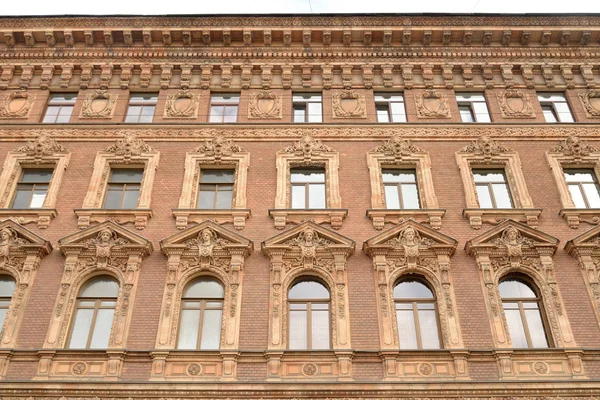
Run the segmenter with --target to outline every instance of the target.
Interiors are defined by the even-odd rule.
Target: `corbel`
[[[529,41],[531,36],[531,32],[529,31],[523,31],[521,35],[520,42],[521,45],[525,46],[529,44]]]
[[[260,66],[261,70],[261,84],[262,88],[266,90],[271,88],[272,76],[272,69],[273,69],[272,65],[266,64],[264,64]]]
[[[74,46],[74,38],[73,34],[71,30],[65,30],[64,33],[65,46],[70,47]]]
[[[231,44],[231,33],[230,29],[223,29],[222,33],[223,39],[223,45],[228,46],[232,45]]]
[[[525,64],[521,66],[522,74],[523,77],[525,81],[527,88],[531,88],[529,89],[535,88],[534,76],[533,71],[533,66],[530,64]]]
[[[466,88],[470,88],[474,86],[473,77],[473,65],[469,64],[463,64],[462,67],[462,75],[464,80],[464,84]]]
[[[80,88],[83,89],[87,89],[91,79],[93,70],[93,65],[89,63],[86,63],[81,66],[82,71],[80,77]]]
[[[409,30],[404,30],[402,36],[402,45],[406,46],[410,45],[411,39],[411,31]]]
[[[251,84],[252,73],[252,69],[253,67],[251,63],[244,63],[242,66],[241,79],[241,83],[242,89],[249,89]]]
[[[554,76],[553,69],[552,65],[544,64],[546,65],[542,65],[542,74],[544,78],[546,81],[546,85],[549,89],[555,87]]]
[[[560,44],[563,46],[567,46],[569,43],[570,35],[570,31],[564,31],[561,33]]]
[[[132,31],[130,30],[123,30],[123,36],[124,44],[125,46],[129,46],[133,45],[133,38]]]
[[[512,33],[512,31],[508,30],[504,31],[503,32],[501,42],[504,46],[508,46],[510,44]]]
[[[22,73],[20,79],[20,87],[23,88],[27,88],[33,76],[35,68],[33,65],[26,65],[22,66]]]
[[[442,67],[442,75],[444,79],[446,88],[451,90],[454,86],[454,80],[453,65],[448,64],[444,64]]]
[[[225,65],[221,65],[221,87],[224,88],[229,88],[231,83],[232,74],[233,66],[230,64],[223,64]]]
[[[24,33],[25,43],[26,45],[31,47],[36,45],[36,40],[33,32],[31,31],[25,31]]]
[[[143,88],[147,88],[149,85],[152,75],[153,65],[149,63],[146,63],[141,65],[140,83],[140,87]]]
[[[451,42],[451,31],[443,31],[442,36],[442,43],[444,46],[448,46]]]
[[[588,64],[586,64],[580,66],[581,73],[585,81],[588,88],[595,88],[596,84],[594,78],[593,71],[592,73],[593,66]]]
[[[54,74],[54,65],[52,64],[44,64],[42,67],[42,72],[40,78],[40,88],[43,89],[48,89],[51,80]]]
[[[205,89],[203,90],[209,89],[211,81],[211,78],[213,66],[208,64],[205,64],[201,66],[201,80],[200,85],[201,89]]]
[[[507,88],[511,88],[514,87],[514,78],[512,70],[513,66],[512,64],[503,64],[505,65],[501,65],[501,73],[504,80]]]
[[[7,89],[14,75],[15,67],[14,65],[2,65],[2,72],[0,76],[0,89],[5,90]]]
[[[303,41],[303,45],[306,47],[310,46],[311,44],[312,33],[311,30],[304,30],[302,34]]]
[[[163,30],[162,33],[162,40],[164,45],[166,46],[170,46],[172,42],[171,30]]]
[[[302,77],[303,87],[306,88],[310,88],[312,83],[312,65],[308,63],[306,63],[302,65]]]
[[[148,30],[143,30],[142,32],[143,44],[146,46],[150,46],[152,43],[152,39],[151,32]]]
[[[543,31],[540,39],[540,43],[545,46],[549,44],[550,42],[551,35],[551,31]]]
[[[7,47],[14,47],[16,42],[15,43],[14,33],[11,31],[4,31],[5,45],[6,43]]]
[[[210,46],[211,42],[211,32],[208,30],[203,30],[202,33],[202,41],[205,46]],[[189,44],[191,44],[191,34],[188,36],[190,37]]]
[[[130,80],[132,76],[133,66],[132,64],[128,63],[120,65],[121,72],[120,79],[120,85],[121,89],[125,89],[129,88]]]
[[[181,70],[180,83],[181,88],[186,89],[190,87],[191,78],[192,74],[193,66],[192,64],[182,64],[184,65],[180,65]]]
[[[385,30],[383,34],[383,45],[386,46],[391,46],[392,44],[392,30]]]
[[[343,43],[345,46],[349,46],[351,43],[351,31],[349,30],[344,30],[342,40],[343,38]]]
[[[104,41],[106,46],[111,46],[114,44],[114,40],[113,33],[111,30],[105,30],[103,31]]]
[[[290,46],[292,42],[292,35],[291,30],[284,30],[283,33],[283,42],[285,46]]]
[[[422,71],[422,75],[425,86],[427,89],[433,88],[434,84],[433,79],[433,65],[431,64],[425,64],[421,66]]]
[[[86,30],[88,31],[84,31],[84,39],[87,46],[93,46],[94,44],[94,40],[93,31]]]
[[[369,64],[363,64],[361,67],[362,70],[363,80],[364,87],[367,89],[371,89],[373,84],[373,66]]]
[[[263,42],[265,46],[270,46],[272,43],[272,33],[270,29],[267,29],[263,31]]]
[[[324,30],[322,35],[323,45],[325,46],[329,46],[331,43],[331,31],[329,30]]]
[[[372,42],[372,31],[370,30],[365,30],[363,33],[363,45],[367,46],[371,46]]]
[[[561,64],[560,67],[561,72],[564,79],[566,83],[566,85],[568,89],[572,89],[575,87],[573,71],[572,72],[573,67],[574,66],[570,65]]]
[[[402,65],[401,67],[403,82],[404,80],[404,85],[406,89],[410,89],[412,88],[414,83],[413,80],[413,67],[415,67],[411,64],[407,64],[409,65]]]
[[[250,46],[252,43],[252,35],[250,30],[244,30],[242,35],[243,37],[243,42],[245,46]]]
[[[463,34],[462,41],[463,45],[468,46],[472,45],[471,44],[473,31],[464,31]]]
[[[56,39],[53,31],[46,31],[45,33],[45,37],[47,45],[50,47],[54,47],[56,44]]]
[[[432,31],[424,31],[423,34],[423,38],[422,43],[424,46],[428,46],[431,44],[432,36]]]
[[[106,89],[109,87],[113,72],[114,67],[112,63],[101,64],[101,75],[100,88],[102,89]]]
[[[190,30],[183,30],[182,33],[182,41],[184,46],[188,46],[192,44],[192,34]]]
[[[173,75],[173,65],[171,64],[162,64],[161,66],[160,85],[162,89],[167,89],[169,86],[171,79]]]
[[[287,64],[281,66],[282,70],[282,87],[285,89],[290,89],[292,84],[293,72],[292,74],[293,69],[292,65]]]
[[[591,36],[591,32],[589,31],[585,31],[581,34],[579,43],[584,46],[588,45],[590,41]]]
[[[342,65],[342,80],[344,89],[351,89],[352,85],[352,71],[353,67],[352,65],[344,64],[346,65]]]
[[[482,67],[482,71],[483,71],[482,75],[484,79],[486,86],[486,88],[490,89],[494,88],[495,84],[494,81],[493,66],[489,64],[484,64]]]
[[[386,65],[382,65],[382,75],[383,79],[384,87],[389,88],[393,86],[393,65],[389,64],[384,64]]]
[[[490,45],[492,40],[492,32],[490,31],[486,31],[483,33],[482,44],[485,45]]]

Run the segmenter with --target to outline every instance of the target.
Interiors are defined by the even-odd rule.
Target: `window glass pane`
[[[8,310],[7,308],[3,308],[1,309],[0,310],[0,329],[3,326],[6,316]]]
[[[110,182],[115,183],[140,183],[142,179],[143,173],[143,169],[111,169],[111,175]]]
[[[115,209],[120,208],[120,204],[122,195],[122,187],[111,185],[108,188],[105,201],[104,208],[107,209]]]
[[[237,121],[238,107],[236,106],[228,106],[224,108],[224,113],[223,122],[230,123],[236,122]]]
[[[220,170],[204,169],[200,172],[202,173],[201,183],[234,183],[234,175],[235,171],[233,169],[229,170]]]
[[[593,170],[574,170],[564,169],[565,176],[566,182],[590,182],[590,183],[594,182],[594,174]]]
[[[38,185],[35,190],[31,199],[30,208],[40,208],[42,207],[46,197],[47,191],[47,186],[45,185]]]
[[[130,103],[155,104],[156,104],[159,97],[155,94],[135,94],[130,96]]]
[[[293,94],[293,102],[314,101],[321,102],[321,94],[308,93],[300,94],[297,93]]]
[[[548,343],[546,337],[544,328],[540,312],[538,309],[528,309],[524,311],[525,313],[525,318],[526,318],[530,336],[532,343],[532,347],[537,348],[548,348]]]
[[[381,123],[386,123],[390,122],[389,115],[388,106],[386,105],[377,105],[376,108],[377,117],[377,121]]]
[[[412,299],[421,298],[433,299],[433,294],[429,288],[422,283],[418,281],[412,280],[407,280],[409,281],[404,281],[395,286],[394,291],[394,298],[400,298]]]
[[[211,106],[209,120],[209,122],[219,123],[223,121],[224,106]]]
[[[387,169],[383,169],[382,172],[383,182],[387,183],[392,182],[407,183],[411,183],[416,182],[415,170],[401,170]]]
[[[224,186],[219,186],[219,190],[217,195],[217,199],[215,208],[220,209],[230,209],[232,206],[232,200],[233,192],[231,186]]]
[[[566,102],[566,98],[561,93],[545,92],[546,93],[542,92],[543,93],[538,93],[538,100],[543,101],[549,101],[556,102],[554,101],[561,102]]]
[[[55,94],[51,95],[49,102],[50,104],[54,103],[69,104],[74,104],[76,100],[77,94],[72,93],[72,94],[65,93],[63,94]]]
[[[547,123],[554,123],[558,122],[552,105],[543,105],[542,103],[542,108],[543,114]]]
[[[480,123],[486,122],[490,122],[490,118],[488,110],[485,102],[474,102],[473,105],[474,111],[476,115],[476,121]]]
[[[141,114],[139,118],[139,122],[142,123],[149,123],[153,121],[153,117],[155,112],[155,106],[144,106],[143,105]]]
[[[109,340],[111,331],[114,313],[114,309],[99,309],[97,313],[94,329],[90,346],[91,349],[104,349],[108,347]]]
[[[328,310],[321,310],[315,311],[313,310],[311,315],[312,333],[312,349],[330,349],[329,328],[329,314]]]
[[[119,286],[118,282],[114,279],[110,277],[106,276],[102,276],[94,279],[86,283],[82,288],[78,298],[117,298],[119,291]]]
[[[120,208],[125,209],[132,209],[137,207],[137,205],[139,194],[139,185],[136,185],[134,190],[130,189],[131,186],[128,186],[126,191],[124,192],[122,204]]]
[[[298,123],[302,123],[305,122],[306,108],[303,106],[296,106],[295,104],[294,109],[294,122]]]
[[[484,182],[489,183],[497,182],[501,183],[505,182],[505,178],[503,172],[498,170],[494,171],[478,170],[472,170],[475,182],[482,183]]]
[[[522,282],[514,279],[508,279],[503,281],[499,285],[499,291],[502,298],[509,298],[513,299],[522,298],[535,298],[537,297],[533,290],[529,286]]]
[[[194,281],[187,286],[183,295],[183,298],[190,299],[188,298],[205,299],[209,298],[214,299],[222,299],[224,296],[224,291],[222,286],[220,283],[213,279],[202,278]]]
[[[77,348],[79,349],[86,348],[93,316],[95,310],[91,309],[77,309],[75,315],[71,337],[69,345],[69,348]]]
[[[485,186],[476,186],[477,194],[480,208],[493,208],[493,204],[491,198],[488,185],[483,185]]]
[[[24,169],[21,179],[21,182],[32,182],[39,183],[50,182],[53,174],[53,169]]]
[[[299,182],[303,183],[312,182],[322,183],[325,182],[325,174],[324,170],[320,169],[291,169],[291,182],[294,183]]]
[[[598,191],[598,187],[596,184],[592,183],[585,183],[587,184],[583,184],[583,187],[588,201],[591,208],[599,208],[600,206],[600,196]]]
[[[512,208],[512,202],[507,184],[492,184],[492,188],[496,202],[496,208]]]
[[[405,209],[420,209],[419,198],[416,184],[404,184],[401,186],[402,190],[402,195]]]
[[[0,279],[0,297],[12,297],[14,290],[16,285],[14,280],[11,278],[7,276],[1,276]]]
[[[201,340],[201,349],[219,349],[220,345],[221,323],[222,314],[222,310],[205,310],[204,313]]]
[[[48,117],[49,122],[50,121],[54,121],[60,110],[60,106],[55,106],[49,105],[46,110],[45,117]]]
[[[307,311],[300,311],[290,310],[290,332],[289,336],[290,338],[289,349],[307,349],[308,344],[307,337]]]
[[[198,197],[198,203],[197,207],[200,209],[214,209],[214,201],[216,190],[216,185],[206,185],[202,184],[200,187],[200,191]]]
[[[181,315],[181,319],[179,329],[179,334],[177,346],[178,349],[196,349],[197,345],[200,314],[200,310],[193,310],[183,309]]]
[[[391,103],[390,106],[391,107],[392,119],[393,122],[406,122],[406,115],[405,110],[404,103]]]
[[[386,101],[393,102],[391,101],[399,102],[403,102],[403,96],[400,94],[398,94],[376,93],[374,96],[375,101]]]
[[[399,347],[402,349],[417,349],[418,347],[414,317],[414,314],[412,310],[400,310],[396,312],[397,317],[397,321],[399,338]]]
[[[384,185],[385,193],[386,207],[389,209],[399,209],[400,207],[399,194],[397,185]]]
[[[309,208],[314,209],[322,209],[326,208],[325,189],[325,184],[309,184]]]
[[[424,349],[440,349],[440,343],[438,333],[437,321],[436,316],[435,310],[420,310],[418,314],[419,318],[419,322],[421,335],[422,347]]]
[[[567,122],[574,122],[571,112],[567,103],[565,102],[555,102],[554,105],[556,111],[558,115],[560,122],[566,123]]]
[[[569,191],[576,208],[587,208],[583,195],[579,186],[580,185],[568,185]]]
[[[305,189],[306,189],[304,185],[300,185],[302,186],[292,186],[292,191],[291,208],[296,209],[302,209],[306,208],[305,199],[306,201],[305,194]]]
[[[288,295],[289,299],[329,299],[329,292],[326,287],[319,283],[314,281],[301,281],[294,285],[290,290]]]
[[[223,103],[238,104],[239,102],[239,95],[237,94],[212,94],[211,97],[211,103]]]
[[[513,348],[527,348],[528,346],[523,325],[520,314],[519,310],[504,310],[508,326]]]
[[[136,106],[130,105],[127,110],[127,112],[125,122],[137,122],[141,113],[142,107],[140,106]]]
[[[468,93],[462,92],[464,93],[457,93],[456,96],[457,101],[481,102],[485,102],[485,99],[482,93]]]
[[[322,122],[322,106],[320,102],[318,103],[308,103],[308,122],[312,122],[316,123],[318,122]]]
[[[474,122],[474,119],[471,108],[469,105],[459,105],[459,112],[461,117],[461,121],[471,123],[469,122]]]
[[[30,185],[19,185],[17,188],[14,199],[12,208],[29,208],[30,200],[32,193],[32,189]]]

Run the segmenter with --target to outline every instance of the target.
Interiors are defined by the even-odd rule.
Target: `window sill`
[[[276,229],[284,229],[287,223],[299,224],[307,220],[315,222],[316,224],[329,223],[333,229],[340,229],[342,225],[342,221],[348,215],[348,209],[269,209],[269,216],[274,219],[274,225]]]
[[[236,375],[237,359],[239,356],[239,352],[230,350],[178,350],[160,350],[151,352],[153,363],[150,381],[203,381],[210,380],[231,381],[236,380]]]
[[[578,349],[566,349],[549,348],[545,349],[499,349],[494,351],[494,356],[498,361],[500,376],[500,380],[538,380],[542,379],[553,380],[559,379],[574,380],[588,379],[584,371],[581,357],[583,352]]]
[[[125,354],[125,350],[121,349],[106,349],[102,350],[80,349],[58,349],[56,350],[42,350],[38,352],[39,361],[37,371],[34,380],[59,380],[72,379],[89,381],[91,380],[114,381],[120,380],[121,371]]]
[[[251,209],[171,209],[176,220],[176,227],[181,230],[185,229],[191,223],[199,223],[205,220],[209,219],[219,224],[231,223],[237,231],[244,229],[246,220],[251,214]]]
[[[441,220],[447,210],[444,209],[367,209],[366,214],[373,222],[373,227],[377,230],[382,230],[386,223],[397,224],[401,223],[407,219],[411,218],[420,223],[428,223],[434,229],[439,230],[441,227]]]
[[[23,225],[36,222],[39,229],[44,229],[48,228],[50,221],[58,215],[57,210],[53,208],[43,208],[21,209],[6,208],[4,209],[0,209],[0,219],[11,219],[20,224]]]
[[[295,380],[322,381],[353,381],[351,361],[355,351],[349,350],[268,350],[265,352],[268,362],[268,374],[267,381]]]
[[[525,208],[497,209],[478,208],[469,208],[463,210],[463,216],[469,220],[471,228],[476,229],[481,229],[484,222],[492,225],[496,225],[506,220],[511,219],[520,222],[525,223],[532,228],[536,228],[538,224],[538,218],[543,209]]]
[[[570,228],[574,229],[578,229],[581,222],[587,223],[591,225],[598,225],[600,222],[600,208],[583,208],[571,208],[569,209],[561,209],[559,212],[559,216],[563,217],[567,221]]]
[[[95,222],[103,222],[106,220],[111,220],[119,224],[134,223],[136,229],[141,230],[147,226],[148,219],[152,217],[152,213],[151,209],[73,209],[78,218],[78,228],[83,229],[89,227],[90,223]]]
[[[384,364],[384,381],[427,381],[432,379],[448,381],[449,380],[470,380],[468,369],[467,359],[469,354],[468,350],[459,350],[437,349],[426,350],[422,349],[404,350],[401,349],[397,350],[384,350],[380,351],[380,356]]]

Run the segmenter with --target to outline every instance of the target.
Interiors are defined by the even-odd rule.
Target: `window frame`
[[[144,178],[144,166],[128,165],[126,169],[121,166],[115,168],[111,167],[110,170],[109,175],[107,179],[106,188],[104,195],[104,199],[102,204],[102,208],[107,210],[111,210],[116,209],[123,210],[132,209],[128,208],[122,207],[125,196],[125,194],[128,190],[126,185],[137,185],[138,187],[137,191],[138,193],[135,209],[139,200],[142,182]],[[115,171],[122,171],[125,170],[136,170],[141,171],[140,183],[126,182],[112,182],[111,180]],[[119,207],[115,208],[106,208],[106,202],[108,198],[108,194],[111,190],[109,186],[118,184],[122,184],[121,194],[121,198],[119,203]]]
[[[71,118],[73,117],[73,112],[77,101],[78,93],[70,93],[51,93],[49,96],[40,122],[43,124],[60,124],[69,123]],[[63,107],[70,107],[69,121],[65,122],[57,122],[58,117]],[[47,116],[48,108],[58,106],[58,111],[53,121],[45,121]],[[52,102],[54,97],[58,97],[59,96],[73,96],[72,102],[66,101],[57,101],[55,105]]]
[[[575,115],[572,108],[569,103],[568,98],[565,92],[538,92],[536,96],[542,110],[542,114],[546,123],[575,123]],[[564,103],[566,106],[569,112],[570,121],[563,121],[561,115],[562,115],[556,108],[556,103]],[[547,121],[546,118],[545,108],[550,107],[552,114],[556,121]],[[553,100],[540,98],[540,97],[545,95],[558,96],[562,97],[564,101]]]
[[[455,92],[455,99],[457,103],[459,114],[461,118],[461,122],[466,123],[491,123],[491,118],[490,109],[487,103],[484,92]],[[475,107],[475,103],[481,103],[485,105],[487,117],[487,121],[480,121],[477,115],[482,115],[482,113],[477,113]],[[468,107],[472,120],[473,121],[464,121],[462,118],[462,108]],[[464,98],[464,96],[481,96],[482,100],[469,100]]]
[[[327,208],[327,192],[326,169],[318,166],[305,167],[299,166],[292,166],[290,169],[290,209],[306,210],[323,209],[323,207],[311,207],[311,187],[313,184],[324,185],[324,196],[323,201],[325,204],[325,208]],[[319,174],[322,175],[322,182],[310,182],[312,181],[296,182],[292,182],[292,175],[300,173],[293,170],[300,171],[311,171],[309,170],[319,171]],[[294,187],[304,187],[304,207],[294,207],[294,199],[293,195]],[[314,188],[312,198],[316,197]]]
[[[145,124],[154,122],[154,117],[156,116],[156,112],[158,104],[159,97],[160,97],[158,92],[147,92],[149,93],[142,92],[137,93],[130,93],[126,110],[123,121],[123,123],[130,124]],[[142,115],[144,107],[149,107],[151,106],[154,108],[154,112],[152,114],[152,121],[139,122]],[[137,121],[127,121],[129,116],[129,111],[131,106],[139,106],[141,107],[139,115],[137,115]],[[150,103],[145,101],[131,101],[136,96],[150,96],[155,97],[154,103]]]
[[[382,177],[382,181],[384,188],[384,198],[386,209],[390,210],[395,209],[389,207],[387,199],[387,191],[385,191],[385,187],[391,187],[396,186],[396,194],[398,198],[398,202],[400,206],[399,209],[406,210],[414,209],[419,211],[421,208],[420,192],[419,188],[416,167],[415,169],[405,168],[395,168],[392,166],[383,166],[382,164],[381,171]],[[417,208],[408,208],[404,207],[404,202],[405,204],[402,188],[403,185],[410,185],[414,183],[417,193],[417,200],[419,207]],[[386,170],[389,171],[410,171],[412,176],[414,174],[414,182],[386,182],[384,176]]]
[[[377,122],[378,123],[407,123],[406,104],[403,92],[373,92]],[[402,121],[395,121],[393,117],[392,109],[391,105],[395,103],[401,104],[404,112]],[[388,116],[388,121],[379,121],[379,107],[383,107],[381,106],[386,107],[386,111]],[[395,100],[381,100],[376,98],[380,97],[387,96],[397,96],[401,97],[401,101]]]
[[[199,174],[200,174],[198,187],[197,201],[196,199],[197,209],[203,209],[199,207],[200,197],[200,193],[203,192],[202,185],[215,185],[215,190],[211,193],[215,193],[213,201],[213,207],[208,209],[220,210],[223,209],[232,209],[234,201],[235,193],[235,188],[236,168],[219,168],[218,169],[216,165],[214,168],[200,168]],[[230,171],[233,171],[233,182],[229,183],[230,182],[203,183],[202,179],[204,175],[203,172],[207,170]],[[226,186],[231,187],[231,200],[229,208],[220,208],[216,207],[219,191],[219,187]]]
[[[322,123],[324,114],[323,111],[323,94],[316,92],[292,92],[292,123]],[[319,121],[310,121],[309,104],[320,104],[320,110]],[[300,107],[302,107],[304,112],[303,121],[296,121],[296,110]],[[297,96],[312,96],[314,97],[319,96],[320,100],[319,101],[313,100],[301,100],[294,98]]]
[[[309,277],[304,277],[303,279],[299,279],[290,286],[288,290],[288,327],[289,325],[287,342],[288,350],[301,351],[321,351],[333,349],[332,343],[331,320],[331,292],[327,285],[319,280]],[[313,332],[312,327],[312,304],[327,304],[328,328],[328,348],[313,348],[312,343]],[[304,311],[306,314],[306,333],[307,337],[306,348],[301,349],[299,348],[290,349],[291,339],[292,313],[292,304],[302,304],[306,305],[306,310],[293,310],[296,311]],[[289,299],[289,293],[294,287],[301,282],[314,282],[323,286],[328,291],[329,295],[328,299]]]
[[[478,187],[487,187],[487,191],[491,201],[493,209],[510,209],[514,208],[514,202],[513,197],[510,186],[508,180],[506,176],[506,172],[504,168],[480,168],[471,166],[471,173],[472,173],[478,197],[478,203],[481,203],[481,199],[479,197],[479,193],[477,190]],[[493,184],[502,184],[505,186],[508,193],[510,203],[510,207],[498,207],[498,203],[496,199],[495,193],[493,188]],[[498,171],[497,173],[501,174],[503,178],[503,182],[477,182],[475,175],[478,175],[482,173],[494,173],[491,171]]]
[[[598,181],[597,177],[593,168],[563,168],[564,175],[566,183],[568,188],[573,185],[576,185],[584,201],[586,209],[600,208],[600,204],[596,207],[592,207],[585,190],[584,191],[583,184],[586,183],[593,183],[600,196],[600,185]],[[580,181],[576,182],[570,182],[566,180],[567,171],[581,171],[578,173],[589,173],[592,179],[592,182],[584,182]]]
[[[83,299],[77,296],[73,313],[72,320],[69,326],[69,334],[66,340],[66,348],[76,350],[104,350],[107,348],[91,348],[90,346],[94,333],[94,329],[97,322],[98,310],[103,309],[110,309],[114,310],[113,317],[113,321],[111,321],[111,327],[116,315],[118,297],[113,298],[103,297],[93,298],[94,303],[95,303],[93,308],[89,307],[81,307],[81,301],[91,301],[92,299]],[[75,347],[71,347],[71,340],[77,324],[75,324],[77,315],[80,309],[93,309],[94,311],[91,322],[85,348]],[[105,301],[114,301],[115,305],[109,307],[107,306],[103,307],[101,303]],[[91,280],[98,278],[98,276],[92,278],[83,284],[80,289]],[[120,293],[120,286],[119,291]]]
[[[241,93],[211,93],[210,96],[209,104],[208,123],[237,123],[239,117],[240,103]],[[222,121],[225,117],[225,109],[228,107],[235,107],[236,111],[235,116],[235,121],[227,121],[229,122]],[[228,102],[224,101],[220,102],[213,100],[213,96],[237,96],[237,103]],[[213,113],[213,106],[220,107],[224,107],[223,112],[220,117],[221,121],[212,121]]]
[[[54,167],[46,168],[29,166],[25,168],[21,168],[21,172],[19,180],[17,182],[10,204],[11,204],[10,208],[18,210],[19,209],[36,209],[43,208],[51,184],[55,169]],[[29,169],[31,171],[36,170],[41,171],[43,170],[52,171],[50,178],[47,182],[22,182],[24,176]],[[29,192],[30,194],[27,207],[15,207],[15,203],[19,190],[19,186],[23,184],[33,184],[32,188]],[[44,196],[44,200],[41,207],[31,207],[31,202],[37,185],[47,185],[46,191]]]

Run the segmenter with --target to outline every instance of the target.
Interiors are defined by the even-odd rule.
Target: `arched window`
[[[108,347],[109,341],[119,290],[119,284],[114,278],[107,276],[102,276],[92,279],[83,285],[77,298],[76,309],[71,331],[69,343],[69,348],[80,349],[104,349]]]
[[[222,285],[214,279],[204,277],[193,281],[189,284],[184,291],[182,298],[182,307],[177,346],[178,349],[220,349],[221,328],[224,296],[224,290]]]
[[[499,285],[499,290],[512,343],[513,348],[546,348],[550,346],[547,337],[541,310],[541,299],[532,285],[525,280],[517,277],[509,277],[502,280]]]
[[[0,276],[0,328],[3,326],[8,309],[10,305],[11,300],[16,284],[13,278],[6,275],[2,275],[4,276]]]
[[[399,282],[394,289],[394,293],[400,348],[405,349],[440,349],[439,331],[437,319],[436,302],[434,294],[420,279],[414,278],[407,278]]]
[[[314,349],[330,349],[330,324],[329,320],[330,296],[329,290],[322,284],[315,281],[300,281],[291,288],[288,295],[289,305],[289,349],[307,350]]]

